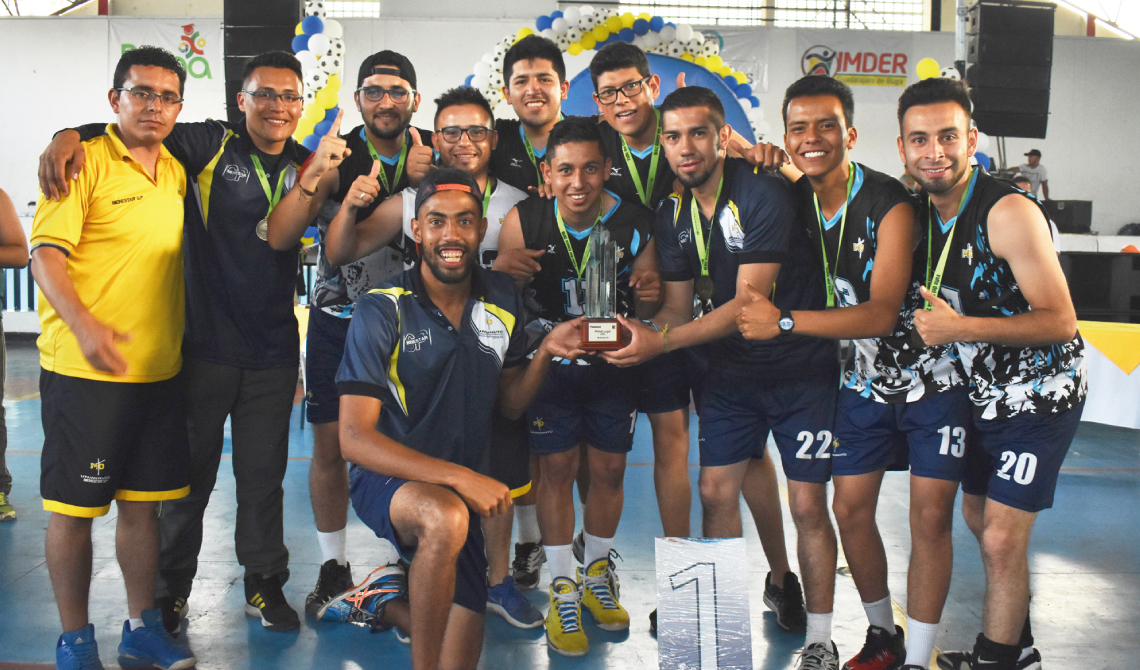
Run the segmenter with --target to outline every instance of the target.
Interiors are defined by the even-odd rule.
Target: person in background
[[[27,241],[12,201],[6,193],[0,188],[0,268],[22,268],[27,266],[29,259]],[[7,444],[7,433],[3,406],[0,404],[0,521],[14,521],[17,517],[17,513],[9,498],[12,485],[12,477],[6,466],[5,455]],[[3,397],[6,363],[6,349],[4,341],[2,320],[0,320],[0,403],[2,403]]]
[[[1043,154],[1037,149],[1032,149],[1024,155],[1028,158],[1026,163],[1019,165],[1018,172],[1028,178],[1031,188],[1027,190],[1034,196],[1043,201],[1049,199],[1048,176],[1047,169],[1039,163]]]

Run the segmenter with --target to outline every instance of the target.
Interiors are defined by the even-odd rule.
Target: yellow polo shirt
[[[68,196],[57,202],[40,197],[32,228],[31,246],[54,245],[68,255],[67,269],[80,299],[97,320],[129,336],[129,341],[115,343],[129,364],[126,376],[117,376],[94,369],[83,355],[76,337],[41,292],[38,309],[42,332],[38,340],[42,368],[62,375],[113,382],[154,382],[171,378],[179,372],[184,325],[183,222],[187,182],[185,170],[163,146],[154,178],[132,157],[117,135],[116,124],[109,124],[107,134],[85,142],[86,161]]]

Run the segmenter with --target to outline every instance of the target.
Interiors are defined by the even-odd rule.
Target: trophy
[[[601,351],[616,350],[623,347],[623,327],[615,317],[617,300],[617,244],[611,240],[609,231],[598,221],[590,235],[589,242],[590,255],[585,272],[585,319],[581,326],[581,349],[589,351]]]

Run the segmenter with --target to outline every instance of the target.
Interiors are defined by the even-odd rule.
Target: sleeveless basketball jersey
[[[1058,413],[1076,406],[1087,392],[1083,341],[1079,333],[1065,344],[1037,347],[1021,347],[987,343],[959,343],[958,348],[971,381],[971,398],[981,419],[1000,419],[1024,413]],[[975,170],[968,188],[967,200],[953,226],[943,224],[934,210],[932,227],[928,224],[932,211],[927,200],[919,211],[919,221],[933,229],[932,258],[935,263],[949,235],[953,235],[940,293],[955,310],[967,316],[999,318],[1022,314],[1030,309],[1007,262],[995,256],[990,246],[988,229],[990,209],[1002,198],[1013,194],[1027,198],[1024,193],[980,170]],[[1048,219],[1043,207],[1030,198],[1041,209],[1045,223]],[[927,243],[924,239],[918,251],[925,253]]]
[[[527,188],[536,187],[539,182],[539,168],[536,161],[541,162],[545,154],[545,146],[542,150],[532,148],[535,154],[534,162],[526,150],[521,122],[513,119],[498,119],[495,124],[498,137],[498,142],[491,158],[490,171],[497,178],[525,192]]]
[[[621,134],[606,122],[601,120],[599,127],[603,140],[604,151],[612,163],[611,172],[605,183],[606,188],[623,199],[633,202],[640,202],[640,198],[634,182],[634,176],[630,171],[624,156]],[[662,148],[659,155],[653,191],[649,196],[649,203],[643,203],[654,211],[659,203],[673,192],[675,177]],[[643,190],[647,187],[652,159],[653,144],[641,152],[636,152],[630,147],[630,155],[637,169],[637,176]]]
[[[497,256],[499,235],[503,221],[512,208],[527,197],[525,193],[500,180],[496,180],[491,192],[488,210],[485,214],[487,221],[487,231],[480,245],[479,263],[484,268],[490,270]],[[401,193],[403,205],[403,225],[404,235],[412,240],[411,221],[415,216],[415,204],[416,190],[409,187]]]

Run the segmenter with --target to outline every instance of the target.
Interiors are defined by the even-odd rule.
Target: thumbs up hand
[[[380,197],[381,189],[377,177],[381,168],[380,161],[374,160],[369,174],[357,176],[346,196],[342,206],[358,209],[369,206]]]
[[[408,150],[408,155],[406,161],[406,169],[409,183],[413,188],[417,187],[422,180],[433,167],[434,159],[434,153],[432,147],[423,144],[419,131],[414,127],[409,127],[409,135],[412,143]]]
[[[778,323],[781,313],[768,298],[745,281],[743,285],[742,297],[745,303],[736,316],[739,330],[746,339],[759,340],[769,340],[780,334]]]

